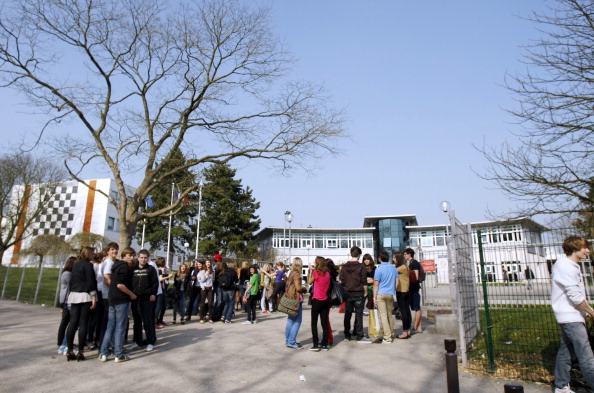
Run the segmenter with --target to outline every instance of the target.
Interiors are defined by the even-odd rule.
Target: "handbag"
[[[297,316],[300,305],[300,301],[297,299],[293,299],[289,297],[285,293],[282,297],[277,308],[281,312],[293,317]]]
[[[339,282],[333,280],[329,295],[331,303],[334,306],[340,306],[346,299],[346,292],[344,288]]]

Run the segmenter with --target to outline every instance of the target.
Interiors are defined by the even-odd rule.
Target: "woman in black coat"
[[[94,270],[91,262],[95,255],[95,250],[90,247],[84,247],[72,268],[70,283],[70,292],[68,298],[68,302],[71,306],[70,319],[67,334],[68,351],[66,356],[68,361],[77,359],[77,361],[86,360],[83,353],[86,343],[88,323],[90,310],[94,309],[96,305],[97,284]],[[79,352],[75,355],[73,351],[74,342],[74,338],[77,328],[79,331]]]

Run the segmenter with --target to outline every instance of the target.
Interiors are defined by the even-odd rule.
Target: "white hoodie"
[[[576,307],[586,299],[584,286],[579,264],[566,257],[562,257],[553,264],[552,275],[552,289],[551,296],[552,306],[556,319],[559,324],[568,323],[585,323],[585,313]]]

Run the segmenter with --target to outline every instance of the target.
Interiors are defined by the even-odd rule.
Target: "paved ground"
[[[184,325],[170,325],[158,331],[158,342],[154,352],[132,351],[132,361],[123,363],[99,362],[95,351],[88,353],[86,362],[66,362],[65,357],[56,354],[55,340],[60,317],[59,310],[23,304],[11,301],[0,301],[0,391],[13,392],[100,391],[153,392],[291,392],[338,391],[342,393],[355,392],[447,392],[443,343],[444,337],[433,333],[432,325],[428,325],[425,331],[409,340],[397,340],[392,344],[363,344],[341,341],[340,329],[343,315],[332,310],[331,319],[336,339],[334,347],[328,352],[315,352],[289,349],[284,346],[284,329],[286,318],[284,314],[258,315],[258,323],[254,325],[242,325],[238,322],[245,320],[245,314],[240,313],[235,324],[225,325],[220,323],[202,325],[195,322]],[[460,372],[460,392],[487,393],[503,392],[505,381]],[[307,348],[311,346],[311,338],[309,310],[305,310],[303,323],[297,339]],[[551,392],[550,387],[524,383],[525,393]]]

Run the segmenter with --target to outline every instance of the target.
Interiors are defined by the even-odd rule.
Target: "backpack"
[[[414,273],[414,270],[410,270],[410,282],[413,283],[419,283],[419,284],[425,281],[426,275],[421,263],[415,260],[418,264],[419,268],[419,272],[418,279]]]
[[[425,281],[426,275],[426,274],[421,263],[419,263],[420,267],[419,273],[419,277],[418,282],[421,283]]]

